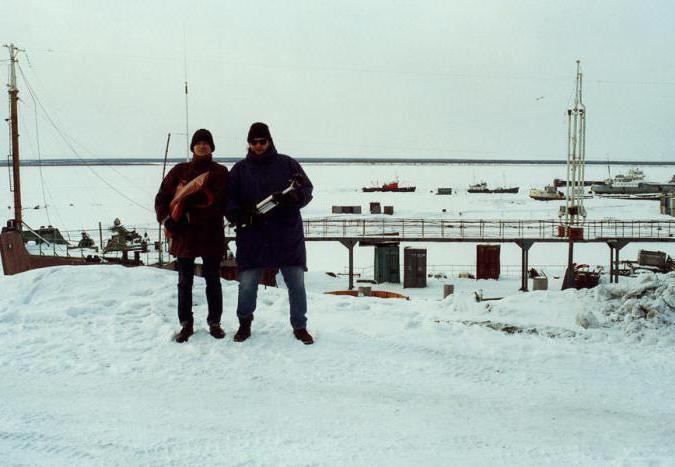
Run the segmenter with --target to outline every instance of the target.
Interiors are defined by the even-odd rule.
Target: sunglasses
[[[268,143],[268,139],[264,138],[260,138],[262,139],[253,139],[250,144],[253,146],[258,145],[265,145]]]

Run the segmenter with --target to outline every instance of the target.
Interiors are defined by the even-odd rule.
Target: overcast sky
[[[157,157],[163,155],[167,132],[173,133],[170,156],[186,155],[184,82],[186,67],[189,84],[189,129],[211,128],[219,156],[243,155],[247,130],[252,121],[268,122],[279,151],[296,156],[377,156],[565,159],[567,145],[566,111],[573,97],[577,59],[581,60],[584,77],[584,101],[587,106],[587,159],[622,159],[672,160],[675,153],[675,27],[675,1],[547,1],[471,0],[407,1],[385,0],[312,1],[76,0],[68,1],[4,0],[0,24],[0,40],[27,49],[20,59],[21,67],[41,102],[82,157]],[[75,157],[43,116],[35,126],[35,104],[21,78],[22,151],[27,159],[37,156],[37,131],[42,158]],[[0,144],[7,152],[7,131],[0,132]],[[4,47],[0,59],[9,58]]]

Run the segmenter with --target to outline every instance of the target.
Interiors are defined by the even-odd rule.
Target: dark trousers
[[[202,270],[203,276],[206,282],[206,295],[208,306],[208,312],[207,321],[209,324],[216,323],[220,323],[223,309],[222,304],[222,289],[220,279],[220,263],[221,259],[218,255],[217,257],[203,257],[203,265]],[[194,275],[194,268],[195,258],[177,258],[178,284],[178,317],[181,324],[194,322],[192,310],[192,291]]]

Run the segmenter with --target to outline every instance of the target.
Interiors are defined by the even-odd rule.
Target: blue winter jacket
[[[307,180],[298,190],[298,205],[280,205],[260,217],[253,225],[237,229],[236,240],[236,258],[239,270],[267,267],[302,266],[306,271],[306,253],[302,219],[300,209],[308,204],[312,198],[313,187],[299,163],[290,156],[279,154],[272,146],[268,151],[259,156],[250,151],[245,158],[234,165],[229,174],[229,194],[225,216],[232,222],[236,221],[236,212],[244,207],[254,205],[277,191],[281,191],[289,186],[292,176],[299,173]]]

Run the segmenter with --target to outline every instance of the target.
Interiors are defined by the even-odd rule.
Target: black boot
[[[210,323],[209,326],[209,332],[213,337],[217,339],[221,339],[225,337],[225,333],[220,324],[221,323]]]
[[[314,343],[314,341],[311,335],[307,332],[306,328],[302,328],[300,329],[294,329],[293,331],[294,335],[298,340],[302,341],[305,345],[309,345]]]
[[[193,323],[191,322],[182,323],[182,327],[180,331],[174,336],[174,340],[178,343],[182,343],[187,342],[190,336],[194,334]]]
[[[239,318],[240,325],[238,330],[235,335],[233,340],[236,342],[243,342],[251,336],[251,324],[254,317],[251,316],[247,318]]]

